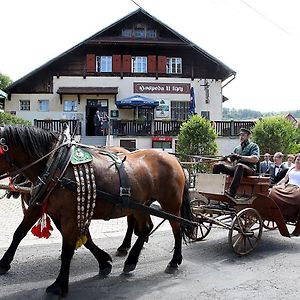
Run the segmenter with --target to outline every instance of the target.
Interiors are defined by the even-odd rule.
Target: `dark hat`
[[[241,128],[240,130],[240,134],[241,133],[251,134],[251,131],[249,129],[245,128]]]

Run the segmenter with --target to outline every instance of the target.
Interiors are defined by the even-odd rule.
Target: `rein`
[[[66,146],[70,144],[71,143],[67,142],[65,143],[64,143],[55,148],[48,153],[37,160],[21,168],[11,172],[8,171],[8,172],[1,175],[0,176],[0,180],[10,177],[13,177],[20,174],[21,173],[25,170],[26,170],[35,165],[49,156],[58,150],[62,147]],[[0,155],[2,154],[0,149]],[[5,152],[6,152],[9,150],[7,149]]]

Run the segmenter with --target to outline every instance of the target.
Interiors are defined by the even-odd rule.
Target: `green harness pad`
[[[73,152],[73,153],[71,157],[71,163],[74,165],[76,165],[91,162],[93,159],[92,155],[88,152],[84,150],[81,148],[77,147]]]

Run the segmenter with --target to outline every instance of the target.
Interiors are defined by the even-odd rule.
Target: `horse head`
[[[56,135],[51,132],[31,126],[16,125],[14,126],[8,125],[0,128],[0,174],[2,174],[23,168],[30,165],[50,152],[58,138]],[[45,159],[38,163],[33,165],[23,172],[31,181],[37,177],[46,165],[47,159]]]

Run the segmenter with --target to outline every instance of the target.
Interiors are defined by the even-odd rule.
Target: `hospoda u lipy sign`
[[[160,94],[158,93],[165,94],[189,94],[190,92],[190,84],[188,83],[151,83],[139,82],[135,82],[133,87],[134,93],[153,93]]]

